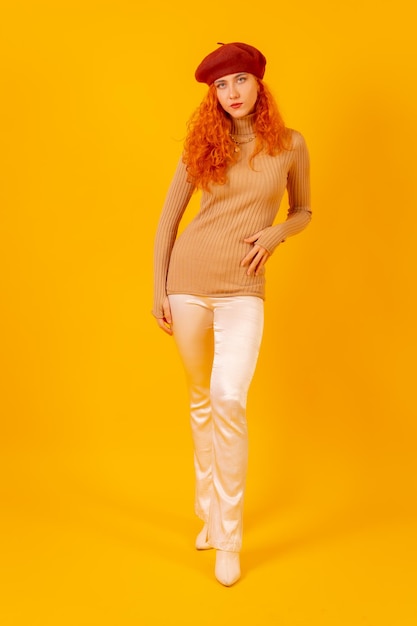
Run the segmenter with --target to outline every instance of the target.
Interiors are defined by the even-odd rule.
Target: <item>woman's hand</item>
[[[173,335],[172,326],[172,320],[171,311],[169,303],[168,297],[165,297],[163,304],[163,308],[164,318],[157,318],[156,320],[160,328],[169,335]]]
[[[253,247],[241,262],[241,266],[248,266],[247,273],[248,277],[253,274],[258,275],[264,265],[270,256],[270,253],[264,248],[260,246],[255,243],[262,233],[264,231],[260,231],[250,237],[243,239],[247,243],[254,243]]]

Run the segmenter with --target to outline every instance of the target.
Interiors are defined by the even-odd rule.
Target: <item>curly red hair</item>
[[[230,136],[232,125],[232,119],[223,109],[218,101],[215,85],[211,85],[206,96],[188,122],[188,132],[185,140],[183,160],[187,167],[189,179],[197,188],[208,190],[210,183],[222,185],[227,182],[227,169],[236,162],[238,155],[235,151],[235,145]],[[263,81],[258,78],[259,90],[253,125],[256,136],[256,140],[253,152],[250,159],[250,166],[257,154],[264,150],[268,155],[275,155],[289,148],[289,133],[279,112],[273,96]]]

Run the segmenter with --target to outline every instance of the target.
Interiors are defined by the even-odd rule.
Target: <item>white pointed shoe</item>
[[[198,535],[197,535],[195,543],[195,546],[197,550],[205,550],[212,549],[212,546],[209,544],[207,540],[208,536],[208,527],[206,523],[205,523],[202,529]]]
[[[239,580],[241,574],[240,569],[240,560],[238,552],[233,552],[220,550],[216,550],[215,578],[223,585],[229,587]]]

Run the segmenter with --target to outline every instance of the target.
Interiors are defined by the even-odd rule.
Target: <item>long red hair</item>
[[[218,101],[215,86],[211,85],[206,96],[188,122],[188,131],[185,141],[183,159],[187,167],[189,179],[197,188],[208,190],[210,183],[222,185],[227,182],[227,169],[236,162],[238,155],[235,151],[235,145],[230,136],[232,125],[232,119],[223,109]],[[270,155],[275,155],[289,148],[289,133],[279,112],[273,96],[265,84],[258,78],[259,92],[255,112],[253,125],[256,136],[256,140],[250,162],[251,167],[254,157],[263,150]]]

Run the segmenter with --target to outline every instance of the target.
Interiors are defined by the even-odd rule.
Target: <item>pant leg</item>
[[[209,540],[212,546],[222,550],[239,551],[242,543],[242,527],[243,503],[246,479],[248,447],[246,412],[247,393],[256,367],[263,331],[263,302],[259,297],[245,296],[236,296],[212,300],[214,307],[214,324],[215,352],[212,369],[210,394],[213,425],[213,489],[209,519]]]
[[[207,306],[204,300],[192,296],[175,294],[169,297],[173,321],[173,328],[174,336],[186,373],[190,402],[191,428],[194,446],[195,488],[195,512],[204,522],[208,522],[210,505],[212,497],[212,471],[213,443],[212,422],[210,400],[210,382],[214,351],[213,328],[213,310]]]

